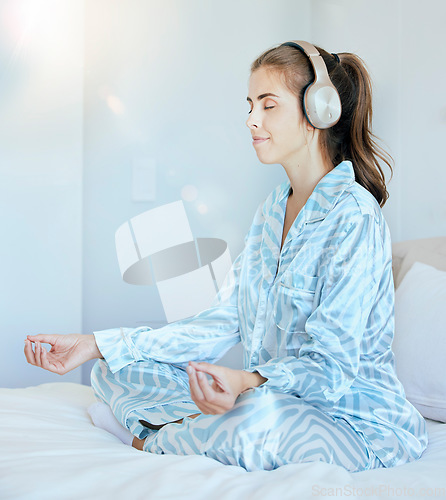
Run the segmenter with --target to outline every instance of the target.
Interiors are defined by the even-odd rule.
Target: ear
[[[306,120],[305,119],[306,123],[304,127],[306,139],[308,141],[318,140],[319,132],[319,130],[314,127]]]
[[[306,118],[305,120],[306,128],[307,132],[312,132],[316,131],[315,126],[314,128]]]

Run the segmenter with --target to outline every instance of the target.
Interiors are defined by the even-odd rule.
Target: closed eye
[[[276,106],[272,106],[268,107],[263,108],[266,110],[272,109]],[[253,111],[251,110],[247,113],[249,114]]]

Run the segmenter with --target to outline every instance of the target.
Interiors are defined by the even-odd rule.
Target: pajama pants
[[[191,398],[187,373],[182,367],[151,360],[134,362],[113,374],[104,360],[99,358],[92,369],[91,382],[97,399],[109,405],[119,422],[138,438],[144,440],[143,450],[155,454],[206,455],[224,464],[241,466],[248,471],[275,469],[284,464],[320,461],[341,466],[353,473],[383,466],[362,436],[355,431],[346,420],[326,414],[298,397],[264,387],[256,387],[239,395],[232,409],[223,414],[213,415],[202,414]],[[175,421],[183,418],[183,422],[166,425],[159,430],[152,430],[142,424],[141,420],[157,425]],[[201,414],[195,418],[187,418],[196,412]]]

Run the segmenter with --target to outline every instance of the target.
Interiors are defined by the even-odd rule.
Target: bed
[[[430,444],[419,460],[399,467],[351,473],[337,466],[320,462],[284,466],[273,471],[248,472],[238,467],[223,465],[207,457],[195,456],[152,455],[124,445],[116,437],[93,425],[86,409],[95,400],[91,387],[72,383],[51,383],[17,389],[0,388],[0,499],[147,499],[209,499],[308,499],[318,497],[380,498],[393,497],[425,498],[446,496],[446,384],[443,367],[446,351],[444,322],[440,317],[446,303],[446,237],[396,243],[393,247],[393,267],[396,287],[395,304],[395,352],[397,372],[404,385],[408,399],[417,407],[426,419]],[[424,343],[420,346],[419,337],[422,326]]]

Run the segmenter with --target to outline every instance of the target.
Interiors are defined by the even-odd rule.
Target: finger
[[[221,414],[227,411],[227,402],[219,392],[218,394],[210,384],[206,376],[203,372],[197,372],[196,374],[198,383],[203,393],[205,400],[201,403],[206,406],[206,413],[215,414]]]
[[[47,343],[51,345],[54,345],[59,335],[51,334],[40,334],[36,335],[27,335],[27,338],[33,342],[36,342]]]
[[[28,363],[33,365],[37,364],[35,362],[34,352],[32,348],[32,344],[31,341],[27,340],[25,342],[24,352]]]
[[[189,378],[189,383],[191,391],[196,399],[200,401],[204,401],[204,396],[202,392],[198,383],[197,376],[197,374],[194,368],[189,365],[187,368],[187,370]]]
[[[198,383],[196,371],[192,367],[188,367],[187,371],[189,376],[189,383],[191,395],[192,399],[203,414],[207,414],[214,413],[207,403],[201,390]]]
[[[199,363],[191,362],[192,366],[199,372],[204,372],[210,375],[214,380],[216,384],[220,387],[222,391],[226,391],[225,375],[225,371],[231,369],[217,365],[213,365],[208,363]]]
[[[41,366],[42,368],[52,372],[56,372],[57,373],[55,369],[53,367],[49,362],[47,356],[47,350],[43,347],[42,346],[41,355]]]
[[[42,349],[39,341],[36,341],[35,353],[36,365],[37,366],[41,367],[41,349]]]
[[[41,348],[40,358],[41,362],[41,367],[44,369],[48,369],[48,361],[45,355],[46,355],[47,352],[44,346],[40,346]]]
[[[210,375],[219,386],[224,390],[227,371],[229,368],[217,365],[215,365],[203,362],[204,363],[199,363],[191,362],[192,366],[199,372],[204,372]]]
[[[212,414],[222,414],[230,410],[233,406],[234,402],[227,398],[230,396],[226,391],[222,391],[218,384],[214,381],[210,384],[205,375],[198,371],[197,377],[204,395],[206,399],[206,403]]]
[[[198,383],[206,401],[212,404],[215,404],[216,394],[216,393],[209,383],[209,382],[203,372],[197,372],[196,374]]]
[[[204,362],[195,362],[191,361],[190,363],[191,365],[195,370],[205,372],[211,375],[217,375],[215,376],[221,375],[223,367],[216,365]]]

